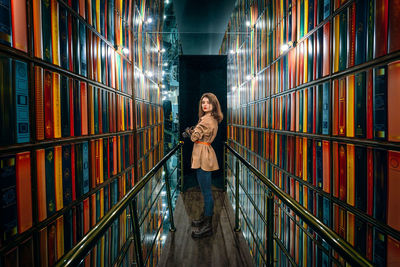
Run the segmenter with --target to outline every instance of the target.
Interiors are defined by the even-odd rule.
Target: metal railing
[[[240,170],[239,161],[266,186],[268,192],[267,196],[266,211],[266,235],[267,242],[266,247],[266,260],[265,262],[267,266],[274,266],[274,251],[273,242],[276,242],[280,248],[285,249],[280,240],[276,236],[274,232],[274,196],[278,198],[285,206],[289,208],[315,232],[338,253],[340,257],[343,257],[346,261],[355,266],[374,266],[370,262],[354,249],[354,248],[331,229],[323,223],[289,195],[283,191],[256,168],[253,166],[225,142],[225,166],[227,163],[228,150],[237,159],[234,173],[235,175],[234,197],[235,203],[231,203],[235,206],[235,231],[240,231],[239,213],[242,209],[239,203],[239,189],[242,185],[239,185],[239,176]],[[289,259],[293,263],[293,259]]]
[[[143,251],[141,245],[141,240],[139,220],[137,212],[137,205],[135,197],[157,173],[178,150],[182,153],[183,142],[181,142],[174,148],[160,161],[118,202],[109,211],[77,244],[56,263],[56,266],[77,266],[80,262],[84,260],[87,255],[102,237],[110,227],[129,206],[131,221],[133,232],[132,237],[127,237],[133,239],[135,250],[136,266],[144,266],[145,262],[143,258]],[[170,185],[167,177],[166,176],[165,181],[170,223],[170,231],[175,231],[172,206],[171,193]],[[118,258],[122,258],[120,254]]]

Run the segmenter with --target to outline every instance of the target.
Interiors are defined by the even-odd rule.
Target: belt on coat
[[[202,144],[210,146],[212,144],[210,143],[199,141],[195,141],[195,143]]]

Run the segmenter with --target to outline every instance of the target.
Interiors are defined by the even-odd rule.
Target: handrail
[[[77,266],[90,250],[118,217],[127,207],[134,198],[148,182],[166,162],[184,143],[179,143],[142,178],[117,204],[113,206],[110,210],[77,244],[56,263],[56,266]]]
[[[225,142],[225,147],[249,169],[287,206],[292,210],[305,222],[313,228],[313,231],[317,232],[322,238],[345,258],[348,262],[357,266],[374,266],[336,233],[324,224],[317,218],[302,206],[289,195],[287,194],[278,187],[263,174],[246,160]]]

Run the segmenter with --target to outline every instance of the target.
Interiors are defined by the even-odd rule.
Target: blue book
[[[82,143],[79,143],[75,144],[75,177],[76,183],[75,181],[76,187],[76,198],[80,198],[83,194],[83,158],[82,147]]]
[[[79,80],[75,80],[73,81],[74,99],[74,130],[75,136],[80,136],[81,134],[81,102],[80,85]]]
[[[325,20],[328,16],[329,18],[330,12],[331,0],[324,0],[323,5],[323,20]]]
[[[113,46],[114,44],[115,37],[114,34],[114,1],[112,0],[111,1],[107,1],[108,6],[107,7],[107,37]]]
[[[373,90],[373,115],[374,135],[374,139],[386,140],[387,136],[387,66],[380,67],[374,68],[373,85],[374,83]]]
[[[54,152],[52,147],[45,149],[45,167],[46,187],[46,191],[47,213],[47,217],[49,217],[54,213],[56,209],[55,202],[55,188],[54,167]]]
[[[65,69],[69,70],[69,58],[68,43],[69,39],[67,13],[68,15],[67,10],[63,4],[59,5],[59,32],[60,36],[59,37],[60,55],[61,67]]]
[[[70,95],[69,80],[70,79],[63,75],[61,75],[60,83],[61,89],[60,87],[61,105],[61,129],[62,137],[69,137],[70,135]]]
[[[373,247],[373,263],[377,266],[387,266],[387,235],[378,230],[378,228],[374,228],[374,235],[373,240],[374,238]]]
[[[366,72],[360,72],[355,75],[355,109],[354,113],[355,135],[356,137],[365,138],[366,132]]]
[[[315,131],[315,134],[322,134],[322,124],[323,104],[323,85],[321,84],[315,87],[315,91],[316,97],[315,96],[316,101],[315,106],[316,110],[315,115],[316,113],[315,122],[316,127]]]
[[[108,78],[107,76],[108,84],[106,85],[111,86],[111,79],[112,75],[111,70],[111,56],[113,52],[112,48],[107,45],[106,47],[107,49],[107,68],[108,72],[107,70]],[[109,35],[108,36],[109,38]]]
[[[308,32],[312,30],[314,27],[314,0],[308,0],[308,23],[307,21],[308,25]]]
[[[80,73],[81,75],[86,77],[87,75],[87,64],[86,45],[86,29],[85,25],[81,22],[78,23],[79,27],[79,41],[80,55],[79,60],[80,58]],[[94,1],[91,3],[93,4],[96,2]]]
[[[383,150],[375,149],[374,152],[374,171],[373,194],[373,217],[382,223],[386,223],[387,217],[387,196],[388,198],[387,190],[388,178],[387,180],[388,162],[388,158],[387,151]]]
[[[355,181],[354,185],[355,189],[355,206],[363,212],[367,212],[367,183],[364,181],[367,181],[367,151],[365,147],[355,146]]]
[[[105,0],[100,0],[100,28],[99,33],[100,31],[101,35],[105,36],[105,26],[106,28],[105,21],[105,9],[106,5]],[[101,41],[102,44],[105,42]]]
[[[97,1],[92,1],[92,21],[89,21],[90,24],[99,32],[100,32],[100,29],[97,28],[97,21],[96,12],[97,8],[96,5]],[[114,11],[113,9],[112,11]]]
[[[330,84],[331,83],[327,82],[323,84],[322,101],[322,134],[327,135],[329,135],[331,131],[330,124]]]
[[[62,148],[62,176],[63,196],[63,200],[64,206],[68,206],[72,201],[72,183],[71,162],[71,146],[70,144],[68,145],[63,145]]]
[[[16,163],[15,156],[10,156],[0,157],[0,208],[1,214],[5,214],[8,216],[0,216],[0,243],[8,240],[13,236],[17,234],[17,203],[16,180]]]
[[[81,51],[80,46],[80,42],[79,40],[80,34],[79,19],[74,16],[72,16],[72,36],[69,37],[72,38],[72,45],[73,51],[71,56],[73,57],[73,71],[78,74],[82,73],[81,72],[80,67],[81,67],[80,60],[81,56],[80,53]]]
[[[356,0],[356,4],[355,6],[356,10],[355,27],[356,32],[355,35],[355,65],[361,64],[365,62],[366,58],[366,53],[367,31],[367,9],[368,5],[364,4],[364,0]]]
[[[17,143],[25,143],[30,141],[29,120],[29,112],[28,79],[28,70],[27,63],[18,60],[13,61],[14,70],[13,68],[14,76],[15,99],[16,115],[16,139]]]
[[[48,62],[52,64],[52,51],[51,24],[51,11],[50,0],[45,0],[41,1],[42,5],[41,4],[42,22],[42,33],[43,59]]]
[[[72,248],[73,244],[73,218],[72,209],[68,209],[70,210],[67,210],[64,216],[64,249],[65,251],[69,251]]]
[[[83,183],[83,194],[85,194],[89,192],[90,185],[89,184],[89,155],[88,142],[83,142],[82,145],[82,167],[83,175],[82,173]]]
[[[314,75],[314,64],[313,60],[314,56],[314,45],[316,45],[314,42],[314,34],[308,38],[308,42],[307,61],[307,68],[308,66],[307,74],[308,74],[307,78],[308,82],[314,80],[313,73]],[[310,1],[312,0],[308,0]]]
[[[314,102],[313,95],[314,87],[309,87],[307,90],[308,97],[307,108],[307,133],[313,133],[313,129],[314,115],[313,116]]]
[[[9,46],[13,45],[12,44],[12,30],[11,13],[11,9],[10,0],[2,0],[0,6],[0,43]]]
[[[365,256],[366,254],[367,234],[367,227],[366,223],[357,216],[355,216],[355,230],[354,247],[361,255]]]
[[[93,92],[94,116],[94,128],[95,134],[98,134],[99,132],[99,96],[99,90],[100,92],[103,91],[95,87],[93,87]]]
[[[315,42],[316,48],[316,67],[315,65],[316,71],[316,79],[318,79],[322,77],[323,65],[323,29],[322,27],[318,29],[316,33],[317,37],[316,44]]]

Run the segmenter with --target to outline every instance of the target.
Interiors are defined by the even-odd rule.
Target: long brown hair
[[[216,96],[212,93],[208,92],[209,93],[204,93],[200,99],[199,104],[199,113],[198,111],[199,118],[200,118],[205,115],[205,113],[202,109],[202,101],[204,97],[207,97],[209,99],[210,103],[212,106],[212,110],[211,114],[218,122],[219,124],[223,119],[223,114],[221,110],[220,104]]]

